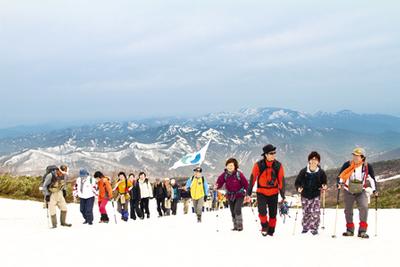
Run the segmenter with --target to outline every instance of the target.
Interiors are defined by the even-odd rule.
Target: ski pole
[[[295,235],[296,228],[298,217],[299,210],[300,208],[301,198],[299,195],[296,209],[295,221],[294,224],[293,231],[292,235]]]
[[[378,196],[375,195],[375,237],[377,237],[378,233],[377,234],[378,230]]]
[[[48,227],[51,228],[50,216],[49,213],[48,203],[45,199],[46,212]]]
[[[323,188],[323,196],[322,194],[323,200],[323,207],[322,222],[322,227],[321,227],[323,231],[325,228],[325,206],[326,196],[326,192]]]
[[[113,199],[111,202],[112,203],[113,211],[115,222],[117,225],[117,219],[115,210],[114,201]]]
[[[219,208],[216,213],[216,219],[217,223],[216,224],[217,226],[216,229],[217,227],[216,232],[219,232],[219,211],[220,213]]]
[[[334,231],[332,237],[332,238],[336,238],[336,230],[337,224],[338,214],[339,202],[340,192],[340,188],[338,188],[337,197],[336,208],[336,212],[334,226]]]

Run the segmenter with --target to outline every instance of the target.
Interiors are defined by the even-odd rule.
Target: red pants
[[[107,202],[108,204],[108,200],[109,199],[106,198],[102,199],[99,203],[98,201],[100,214],[107,214],[106,208]]]

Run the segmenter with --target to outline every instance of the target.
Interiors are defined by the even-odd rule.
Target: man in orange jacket
[[[261,231],[263,236],[273,236],[276,225],[276,218],[278,207],[278,194],[280,193],[283,202],[285,198],[284,170],[282,164],[276,160],[276,149],[277,148],[270,144],[263,147],[263,159],[257,162],[254,166],[250,177],[249,186],[247,193],[246,202],[251,201],[251,196],[254,185],[257,181],[257,197],[259,217],[261,222]],[[269,220],[267,214],[267,207],[269,214]]]

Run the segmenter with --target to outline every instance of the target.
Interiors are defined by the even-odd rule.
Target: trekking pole
[[[323,202],[323,207],[322,222],[322,230],[325,230],[325,208],[326,194],[326,190],[323,189],[323,196],[322,194],[323,200],[322,198]]]
[[[378,196],[375,195],[375,237],[379,236],[378,235],[378,232],[377,234],[378,230]]]
[[[51,228],[50,216],[49,213],[48,203],[45,199],[46,212],[48,227]]]
[[[216,231],[219,232],[219,212],[220,212],[218,207],[218,210],[216,212],[216,222],[217,220],[216,227],[217,225],[216,229],[217,227]]]
[[[111,202],[112,203],[113,211],[115,222],[116,225],[117,223],[117,219],[115,210],[114,201],[113,199]]]
[[[336,238],[336,232],[337,224],[338,214],[339,202],[340,192],[340,188],[338,188],[337,196],[336,211],[334,226],[334,231],[332,237],[332,238]]]
[[[295,235],[297,222],[298,218],[298,215],[300,207],[301,202],[301,198],[299,195],[297,203],[296,212],[294,224],[293,231],[292,235]]]
[[[251,210],[255,219],[255,221],[258,225],[258,222],[257,215],[256,215],[254,210],[252,201],[250,201],[250,204],[249,202]]]

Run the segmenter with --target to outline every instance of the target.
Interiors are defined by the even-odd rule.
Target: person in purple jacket
[[[232,220],[234,225],[233,231],[242,231],[243,229],[242,207],[248,186],[248,182],[246,178],[243,173],[239,171],[239,165],[237,159],[231,158],[227,160],[225,165],[226,167],[224,171],[218,178],[216,183],[214,187],[215,190],[221,189],[225,185],[226,190],[230,208],[232,216]]]

